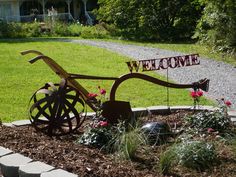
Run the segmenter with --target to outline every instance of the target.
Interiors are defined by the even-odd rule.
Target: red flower
[[[203,92],[201,91],[197,91],[197,95],[200,97],[203,96]]]
[[[210,128],[209,129],[208,127],[207,132],[210,133],[214,132],[214,129]]]
[[[231,102],[227,100],[227,101],[224,102],[226,106],[230,107],[232,104]]]
[[[90,99],[94,98],[98,96],[98,94],[93,93],[89,93],[88,96]]]
[[[101,95],[105,95],[106,94],[106,90],[104,89],[100,89],[100,93]]]
[[[197,92],[193,91],[190,93],[190,94],[192,98],[197,98],[198,96]]]
[[[201,91],[194,91],[190,92],[191,97],[194,98],[200,97],[203,96],[203,92]]]
[[[108,122],[106,121],[100,121],[99,124],[101,127],[105,127],[108,126]]]

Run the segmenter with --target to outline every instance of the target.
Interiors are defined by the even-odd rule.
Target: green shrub
[[[98,125],[96,126],[89,127],[85,132],[77,141],[77,143],[78,143],[94,147],[98,148],[102,148],[102,147],[107,145],[111,140],[112,138],[112,134],[111,127],[107,125],[105,126],[100,126],[98,122]],[[105,121],[101,121],[102,124]]]
[[[96,26],[85,26],[82,28],[81,35],[82,38],[99,38],[97,39],[103,38],[107,38],[109,37],[109,33],[106,29],[99,25],[94,25]]]
[[[164,174],[169,172],[171,167],[175,165],[180,165],[189,168],[197,170],[204,170],[211,167],[217,159],[216,151],[213,145],[205,142],[199,141],[185,141],[187,142],[180,143],[173,146],[171,148],[161,155],[160,160],[160,166],[161,170]]]
[[[54,35],[59,36],[70,36],[70,32],[68,28],[68,25],[66,23],[56,22],[52,25],[51,33]]]
[[[178,159],[178,163],[188,168],[190,168],[198,170],[203,170],[208,168],[212,166],[213,162],[215,161],[217,156],[216,153],[214,146],[211,144],[199,141],[188,141],[180,144],[175,147],[174,150],[177,155]]]
[[[2,21],[0,21],[0,37],[3,38],[15,38],[24,37],[26,36],[24,32],[23,31],[22,27],[20,23],[9,23]]]
[[[70,36],[80,36],[81,35],[82,27],[80,24],[74,23],[72,25],[71,23],[68,27],[68,30],[70,34]]]
[[[32,23],[23,23],[21,24],[22,32],[24,35],[24,36],[31,37],[37,37],[41,36],[40,28],[40,24],[36,22]]]
[[[214,129],[215,131],[224,132],[224,131],[229,129],[231,124],[230,117],[229,119],[228,115],[223,108],[218,110],[212,111],[202,111],[193,115],[186,117],[185,118],[190,125],[191,127],[195,128],[200,131],[205,129],[210,128]]]

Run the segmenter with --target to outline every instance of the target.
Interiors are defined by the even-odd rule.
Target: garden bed
[[[144,146],[139,148],[135,158],[131,160],[122,160],[115,155],[115,153],[107,153],[97,148],[93,148],[80,144],[76,144],[75,141],[82,132],[77,132],[73,135],[69,135],[61,137],[57,137],[51,138],[35,131],[33,127],[29,126],[17,127],[10,127],[0,126],[0,146],[6,147],[14,151],[22,154],[35,160],[41,161],[51,165],[57,168],[61,168],[70,172],[77,174],[81,177],[86,176],[102,176],[100,177],[109,176],[144,176],[148,177],[155,176],[162,176],[159,166],[160,156],[174,141],[170,138],[170,142],[157,146]],[[235,153],[232,147],[223,141],[219,141],[216,145],[218,160],[210,168],[203,171],[194,170],[179,166],[173,167],[169,176],[236,176],[236,166]],[[179,124],[181,125],[181,117],[189,113],[185,112],[179,112],[168,116],[159,116],[144,118],[143,122],[160,119],[179,120]],[[206,140],[211,141],[216,141],[214,133],[206,136]]]

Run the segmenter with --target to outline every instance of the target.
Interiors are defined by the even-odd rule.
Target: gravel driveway
[[[215,99],[224,98],[232,102],[232,108],[236,109],[236,68],[228,64],[200,57],[201,64],[196,66],[192,66],[173,69],[169,69],[169,78],[179,83],[191,83],[197,81],[201,79],[206,78],[210,79],[210,83],[209,92],[205,94],[208,98]],[[111,42],[107,42],[88,40],[65,40],[68,42],[76,43],[84,45],[89,45],[107,49],[114,52],[124,55],[137,60],[167,57],[180,55],[184,55],[184,53],[175,52],[156,48],[139,46],[135,45],[128,45],[117,43]],[[157,71],[158,74],[166,75],[166,69],[161,71]]]

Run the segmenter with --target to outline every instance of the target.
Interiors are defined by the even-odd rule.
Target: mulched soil
[[[140,149],[136,159],[129,161],[120,160],[113,154],[106,153],[98,149],[75,143],[75,141],[81,132],[77,132],[77,134],[51,138],[39,132],[36,132],[34,128],[30,126],[18,127],[11,128],[11,127],[0,126],[0,145],[22,154],[35,160],[41,161],[51,165],[57,168],[60,168],[79,175],[81,177],[89,176],[94,177],[155,177],[162,176],[160,173],[158,168],[159,156],[168,146],[168,144]],[[219,176],[236,176],[236,164],[235,155],[228,146],[219,148],[219,153],[220,161],[214,166],[211,169],[204,172],[199,172],[192,170],[177,167],[174,168],[172,176],[210,176],[214,177]],[[187,113],[179,113],[166,117],[170,120],[175,120]],[[148,119],[158,120],[166,118],[162,116],[156,116],[158,117]]]

